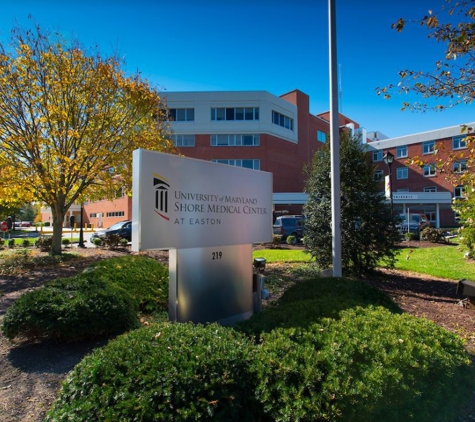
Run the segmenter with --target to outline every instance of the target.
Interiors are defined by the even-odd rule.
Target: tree
[[[12,29],[11,45],[0,44],[0,202],[20,204],[33,201],[46,204],[51,208],[53,221],[53,254],[61,253],[62,224],[67,211],[74,202],[100,198],[112,199],[119,188],[125,187],[130,193],[132,151],[139,148],[169,152],[173,151],[172,142],[166,139],[167,131],[165,108],[157,91],[137,75],[127,77],[121,70],[121,60],[116,56],[102,58],[97,49],[90,53],[82,49],[77,40],[68,43],[57,34],[44,33],[38,26],[31,30]]]
[[[384,261],[391,267],[395,261],[395,244],[400,241],[400,235],[396,227],[398,219],[392,214],[385,197],[379,190],[378,184],[374,179],[375,168],[369,160],[360,138],[351,136],[347,130],[340,133],[341,218],[342,266],[345,271],[356,274],[366,273]],[[305,189],[309,199],[303,209],[306,217],[304,242],[307,250],[315,259],[319,268],[329,268],[332,263],[331,195],[331,186],[330,171],[331,167],[330,146],[328,142],[314,155],[311,165],[306,169],[307,179]]]
[[[415,23],[428,28],[428,37],[446,45],[445,56],[435,63],[435,68],[431,71],[423,71],[406,69],[399,71],[400,81],[397,85],[391,84],[382,88],[377,88],[378,95],[382,95],[386,98],[390,98],[392,92],[403,93],[412,92],[422,97],[424,102],[417,102],[413,103],[403,102],[403,109],[407,109],[423,111],[428,109],[441,110],[461,104],[471,104],[475,97],[475,58],[474,54],[475,44],[475,0],[446,0],[441,10],[435,13],[430,9],[427,16],[415,21],[408,21],[403,18],[391,26],[399,32],[403,30],[407,23]],[[436,99],[438,103],[433,106],[424,101],[431,98]],[[456,18],[462,21],[455,23]]]

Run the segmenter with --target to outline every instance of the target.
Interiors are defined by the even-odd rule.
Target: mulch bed
[[[61,344],[43,343],[23,345],[16,345],[9,342],[0,333],[0,421],[5,422],[27,421],[31,422],[42,421],[50,405],[57,395],[61,380],[87,353],[104,344],[106,340]],[[376,275],[366,279],[367,283],[388,293],[402,309],[411,314],[429,319],[467,340],[467,349],[475,354],[475,306],[467,308],[459,305],[461,298],[455,295],[457,280],[447,280],[399,271],[381,270]],[[76,249],[83,257],[55,268],[46,268],[12,276],[0,276],[0,319],[17,297],[25,292],[40,286],[46,281],[58,277],[74,275],[95,260],[128,253],[128,251],[112,251],[89,248],[84,250]],[[463,410],[458,422],[467,422],[475,420],[475,394],[472,400]],[[266,273],[289,277],[284,264],[266,266]],[[423,242],[404,242],[401,247],[412,248],[434,246]],[[167,264],[169,255],[164,251],[152,253],[153,257]],[[281,248],[301,248],[301,246],[280,245]]]

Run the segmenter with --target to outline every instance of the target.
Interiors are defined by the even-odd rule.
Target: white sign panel
[[[272,240],[272,173],[258,171],[139,149],[133,152],[133,226],[132,249],[136,251],[152,249],[191,248],[258,243]]]

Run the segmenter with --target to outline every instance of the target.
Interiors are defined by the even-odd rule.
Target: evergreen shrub
[[[2,330],[5,336],[10,339],[20,337],[28,339],[37,338],[49,338],[59,340],[74,340],[119,333],[139,326],[139,313],[150,314],[158,314],[168,311],[168,270],[156,260],[145,256],[126,256],[99,261],[77,276],[50,281],[41,288],[24,294],[8,309],[2,324]]]
[[[203,421],[261,421],[260,406],[253,397],[253,379],[246,373],[253,349],[248,338],[232,329],[213,324],[207,326],[176,323],[159,323],[120,336],[101,349],[97,349],[74,368],[63,384],[59,396],[47,416],[46,421],[92,422],[97,421],[171,421],[175,422],[196,420]]]
[[[276,328],[307,327],[314,323],[319,322],[324,318],[339,318],[340,311],[357,306],[366,307],[371,305],[382,306],[394,313],[401,312],[399,307],[393,302],[391,298],[379,290],[359,281],[344,279],[314,277],[306,281],[297,283],[288,289],[278,301],[276,306],[268,307],[261,312],[253,315],[250,319],[241,322],[235,327],[239,330],[254,335],[258,335],[262,332],[268,332]]]
[[[256,389],[257,398],[263,404],[265,412],[275,421],[306,420],[382,421],[389,422],[414,420],[420,422],[447,421],[453,419],[453,412],[465,403],[473,390],[474,371],[469,358],[460,339],[430,321],[405,314],[391,314],[387,309],[370,307],[345,310],[340,313],[340,319],[324,319],[321,324],[314,324],[307,330],[295,328],[275,330],[262,336],[256,359],[251,362],[251,370],[256,376],[259,383]]]
[[[92,277],[112,282],[125,290],[133,297],[137,312],[150,314],[156,312],[168,311],[168,283],[169,277],[168,268],[156,260],[144,255],[129,255],[98,261],[91,265],[88,269],[85,274],[88,278]]]
[[[90,338],[102,335],[116,334],[138,326],[137,320],[132,298],[125,290],[114,284],[104,280],[91,278],[87,279],[80,275],[75,277],[61,278],[46,283],[42,288],[28,292],[19,297],[8,309],[2,321],[2,331],[6,338],[11,340],[17,337],[28,339],[52,339],[66,341]]]
[[[29,247],[31,243],[29,239],[23,239],[22,243],[22,247],[27,248]]]

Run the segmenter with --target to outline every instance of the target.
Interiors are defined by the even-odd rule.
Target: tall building
[[[330,130],[328,113],[319,115],[312,115],[309,111],[309,96],[299,90],[295,90],[280,96],[276,96],[265,91],[191,92],[168,92],[163,96],[169,112],[172,137],[180,153],[187,157],[213,161],[219,163],[244,167],[273,173],[273,201],[276,214],[286,213],[293,214],[300,214],[307,197],[303,192],[305,182],[304,167],[311,163],[313,155],[324,143]],[[90,223],[97,227],[108,227],[118,221],[131,218],[131,203],[129,197],[123,197],[113,201],[101,201],[85,204],[85,222]],[[340,114],[340,124],[356,130],[360,127],[356,122]],[[68,215],[64,224],[68,224],[70,216]],[[45,212],[43,221],[47,221],[48,217]],[[72,211],[78,221],[77,211]]]

